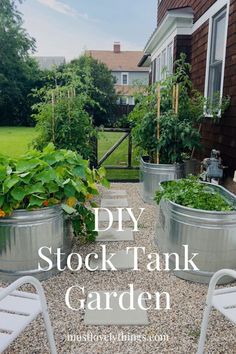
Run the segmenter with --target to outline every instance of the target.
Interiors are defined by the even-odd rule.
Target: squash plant
[[[78,235],[87,233],[89,239],[93,239],[96,235],[93,231],[94,226],[92,213],[90,207],[93,203],[92,198],[99,194],[97,186],[97,183],[101,183],[107,187],[108,183],[105,178],[105,170],[102,168],[98,170],[91,170],[87,161],[83,159],[80,155],[73,151],[61,149],[57,151],[51,142],[42,152],[33,150],[16,160],[14,160],[4,156],[0,156],[0,217],[10,216],[14,210],[21,209],[31,210],[60,204],[66,213],[70,215],[75,226],[74,231]],[[76,223],[76,218],[80,218],[80,224]]]

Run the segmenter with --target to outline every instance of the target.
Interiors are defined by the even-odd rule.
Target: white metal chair
[[[4,351],[20,334],[40,313],[42,313],[47,333],[48,340],[50,345],[50,350],[51,354],[55,354],[57,353],[52,329],[48,313],[46,300],[43,288],[39,281],[33,277],[29,276],[25,276],[17,280],[7,287],[5,288],[0,288],[0,354]],[[36,294],[25,292],[15,290],[24,284],[30,284],[34,286],[38,294]]]
[[[204,312],[201,328],[201,333],[198,345],[198,349],[197,354],[204,354],[204,347],[206,338],[206,334],[208,325],[210,312],[212,307],[213,307],[223,314],[223,315],[233,323],[236,323],[236,287],[221,288],[216,290],[215,288],[218,281],[224,276],[228,276],[236,278],[236,271],[227,269],[223,269],[216,272],[211,279],[209,286],[206,303],[206,306]]]

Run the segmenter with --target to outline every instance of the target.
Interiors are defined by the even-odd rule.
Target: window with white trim
[[[122,78],[121,76],[122,81],[122,85],[128,85],[129,84],[128,81],[129,81],[128,78],[128,73],[122,73]]]
[[[121,105],[127,105],[128,103],[128,97],[126,96],[121,96],[120,101]]]
[[[167,48],[167,71],[169,75],[173,74],[173,41]]]
[[[164,49],[161,54],[161,79],[165,79],[166,78],[166,74],[167,60],[167,49]]]
[[[206,87],[206,95],[209,100],[209,103],[214,103],[214,99],[218,95],[222,96],[223,92],[224,67],[226,42],[227,20],[227,9],[225,6],[221,11],[216,14],[212,19],[211,30],[211,37],[208,52],[209,57],[208,62],[209,63],[208,68]]]
[[[156,80],[157,82],[161,80],[161,56],[159,55],[156,60]]]
[[[157,81],[157,82],[165,79],[167,75],[171,75],[173,72],[173,42],[171,42],[167,47],[163,49],[161,53],[157,56],[157,58],[152,61],[152,73],[153,83]]]

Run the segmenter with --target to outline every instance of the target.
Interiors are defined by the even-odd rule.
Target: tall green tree
[[[108,125],[114,120],[115,114],[117,96],[116,95],[114,86],[115,80],[107,66],[104,64],[87,55],[81,55],[78,59],[74,59],[67,67],[70,68],[79,76],[82,83],[86,84],[89,76],[92,80],[92,85],[91,85],[88,93],[93,102],[95,101],[99,104],[95,105],[87,105],[86,109],[90,116],[92,116],[93,120],[95,126]]]
[[[29,95],[33,87],[36,86],[40,76],[40,71],[37,64],[29,55],[35,50],[35,40],[29,36],[23,26],[23,20],[17,6],[22,0],[1,0],[0,3],[0,125],[13,125],[17,124],[22,125],[28,124],[30,120],[30,107],[32,103]]]

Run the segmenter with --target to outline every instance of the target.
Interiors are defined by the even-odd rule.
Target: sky
[[[121,42],[121,50],[142,50],[155,27],[156,19],[156,0],[25,0],[23,4],[19,5],[19,9],[23,15],[24,25],[30,35],[36,39],[37,47],[37,51],[34,55],[47,56],[65,56],[67,61],[79,56],[85,49],[112,50],[114,40],[115,41]]]

